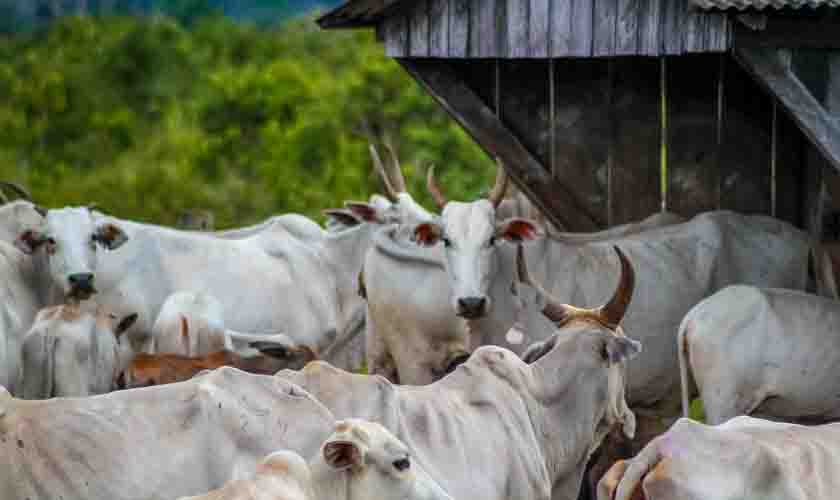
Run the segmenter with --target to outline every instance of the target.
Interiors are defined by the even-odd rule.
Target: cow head
[[[335,470],[344,472],[347,476],[346,499],[375,497],[384,500],[451,500],[450,496],[415,463],[407,446],[380,424],[357,419],[349,419],[337,422],[334,434],[326,440],[322,447],[321,454],[325,464]]]
[[[102,250],[114,250],[126,242],[128,238],[124,231],[114,223],[101,220],[88,208],[65,208],[47,211],[41,223],[36,227],[23,231],[16,240],[15,246],[25,253],[30,254],[40,250],[44,251],[48,259],[50,276],[55,283],[60,286],[66,297],[73,300],[86,300],[96,293],[95,283],[98,255]]]
[[[602,380],[606,390],[584,395],[589,399],[597,398],[596,404],[604,405],[605,410],[599,431],[598,443],[614,424],[620,424],[628,437],[632,438],[635,432],[635,417],[626,404],[624,393],[624,362],[633,358],[641,352],[641,344],[625,336],[620,325],[632,298],[635,281],[634,271],[629,261],[618,247],[614,247],[621,263],[621,275],[618,286],[612,298],[603,306],[591,309],[580,308],[563,303],[553,297],[538,283],[530,278],[521,246],[517,251],[517,273],[520,281],[535,288],[545,303],[542,313],[555,325],[557,331],[545,341],[532,344],[522,356],[525,362],[546,369],[555,377],[556,366],[551,365],[553,357],[564,360],[574,359],[577,380],[593,381]],[[554,356],[562,351],[569,351],[566,355]]]
[[[508,181],[502,165],[498,162],[496,183],[487,198],[471,202],[448,202],[434,179],[434,168],[429,169],[427,180],[428,188],[443,212],[438,220],[418,223],[414,230],[413,240],[424,246],[431,246],[441,242],[443,246],[444,260],[453,294],[453,306],[456,314],[467,319],[476,319],[487,315],[492,305],[489,291],[491,283],[499,268],[497,246],[502,242],[518,243],[536,238],[539,234],[537,223],[529,219],[513,218],[502,221],[496,219],[497,209],[504,196]]]

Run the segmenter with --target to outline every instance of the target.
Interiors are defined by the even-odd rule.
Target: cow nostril
[[[480,297],[466,297],[458,299],[458,303],[460,308],[465,311],[474,312],[482,312],[486,304],[486,298]]]
[[[95,276],[91,273],[77,273],[69,276],[68,279],[69,283],[74,286],[82,286],[91,285]]]

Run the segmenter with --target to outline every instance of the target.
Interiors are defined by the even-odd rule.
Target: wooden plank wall
[[[672,55],[688,53],[721,52],[730,48],[731,27],[725,14],[699,12],[689,8],[687,0],[416,0],[405,9],[386,17],[380,29],[384,36],[387,56],[396,57],[499,58],[602,57],[620,55]]]
[[[588,218],[601,228],[638,220],[660,210],[660,115],[660,61],[652,58],[627,57],[606,59],[508,60],[453,60],[436,63],[449,67],[494,113],[497,90],[500,103],[499,115],[504,126],[548,172],[556,172],[555,181]],[[802,182],[800,169],[806,139],[786,113],[777,112],[773,121],[773,99],[728,56],[710,54],[666,58],[667,168],[668,210],[688,217],[717,208],[773,215],[798,225],[804,224],[801,191],[795,187]],[[554,113],[551,109],[550,67],[554,68]],[[499,67],[498,90],[494,68]],[[777,189],[773,195],[773,170]],[[724,112],[718,114],[718,102]]]

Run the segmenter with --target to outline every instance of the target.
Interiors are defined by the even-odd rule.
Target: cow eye
[[[442,240],[445,247],[448,248],[451,246],[451,241],[447,238],[443,237]]]
[[[488,242],[488,246],[493,246],[496,244],[497,240],[496,236],[491,236]]]
[[[56,242],[53,238],[50,237],[46,239],[46,248],[48,253],[50,254],[54,254],[56,250],[57,243]]]
[[[410,468],[410,462],[409,458],[405,458],[399,459],[393,462],[393,466],[399,471],[404,471]]]

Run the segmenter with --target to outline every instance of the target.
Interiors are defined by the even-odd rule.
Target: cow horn
[[[495,184],[488,196],[488,200],[492,203],[494,207],[498,207],[504,198],[508,183],[509,180],[500,158],[496,156],[497,170]]]
[[[559,324],[564,322],[577,314],[581,310],[572,306],[563,303],[554,297],[538,282],[531,277],[528,271],[522,245],[517,245],[517,275],[519,281],[530,286],[535,289],[540,296],[544,299],[546,304],[542,311],[545,316],[554,323]]]
[[[8,197],[6,197],[4,193],[1,190],[0,192],[0,204],[5,204],[9,202]]]
[[[0,186],[4,187],[9,189],[22,198],[26,200],[31,202],[32,200],[31,194],[28,191],[18,184],[12,182],[6,181],[0,181]],[[7,201],[9,199],[4,196]]]
[[[407,192],[407,186],[402,171],[400,162],[391,141],[386,137],[384,142],[385,146],[388,151],[392,161],[391,166],[391,171],[397,192]]]
[[[606,324],[614,328],[618,326],[623,318],[631,301],[635,285],[635,275],[634,270],[629,260],[617,245],[614,249],[621,263],[621,273],[619,283],[613,296],[609,302],[597,309],[598,314]]]
[[[433,164],[429,166],[427,174],[427,189],[440,209],[442,210],[448,202],[436,180],[434,174],[435,165]]]
[[[386,194],[390,201],[396,202],[398,192],[391,183],[377,150],[373,143],[369,144],[369,149],[374,166],[375,169],[382,179],[385,186]]]

